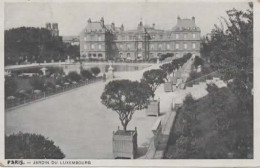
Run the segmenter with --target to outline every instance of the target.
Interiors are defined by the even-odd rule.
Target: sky
[[[22,26],[29,27],[45,27],[45,22],[57,22],[59,25],[60,35],[62,36],[79,35],[80,31],[86,26],[89,17],[93,21],[99,21],[101,17],[104,17],[105,24],[110,24],[114,22],[116,26],[124,25],[125,29],[135,29],[140,21],[141,19],[144,24],[152,25],[154,22],[156,28],[170,30],[177,22],[177,17],[186,18],[191,18],[193,15],[196,19],[196,25],[201,28],[201,34],[204,35],[210,32],[216,23],[219,24],[219,18],[222,16],[227,18],[226,11],[234,8],[242,10],[246,10],[249,8],[247,2],[199,2],[197,1],[193,2],[165,2],[147,1],[125,2],[66,2],[57,2],[41,3],[33,2],[5,3],[4,29],[8,29]]]

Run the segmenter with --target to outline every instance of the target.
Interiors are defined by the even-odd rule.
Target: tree
[[[17,89],[17,83],[13,77],[5,77],[5,97],[7,98],[9,96],[13,96],[15,93]]]
[[[81,76],[86,79],[92,79],[93,77],[92,73],[88,70],[83,69],[82,71],[81,69]]]
[[[196,69],[197,67],[198,69],[199,64],[200,65],[202,66],[204,62],[203,59],[198,56],[195,56],[194,63],[193,63]]]
[[[61,37],[52,36],[50,31],[44,28],[23,27],[16,28],[5,30],[5,41],[4,45],[5,49],[5,65],[11,64],[22,63],[27,59],[28,62],[42,62],[46,60],[47,62],[51,62],[51,60],[57,61],[66,59],[67,55],[74,59],[79,56],[79,46],[72,46],[63,42]]]
[[[168,80],[167,76],[171,74],[173,72],[173,68],[174,68],[172,64],[171,63],[167,63],[160,66],[161,71],[162,69],[164,73],[168,75],[164,76],[167,78],[165,78],[168,82]]]
[[[99,70],[101,69],[97,67],[93,67],[92,69],[91,67],[91,72],[95,75],[93,76],[97,76],[101,71]]]
[[[49,140],[43,136],[38,134],[34,134],[24,133],[19,132],[18,134],[14,134],[7,136],[5,136],[5,158],[8,159],[62,159],[66,156],[64,154],[58,146],[54,145],[54,142],[51,140]]]
[[[81,76],[75,71],[71,71],[73,72],[69,72],[68,77],[71,81],[76,81],[77,83],[80,79],[81,81]]]
[[[44,90],[44,79],[41,77],[35,76],[31,78],[30,81],[29,81],[34,90]]]
[[[166,59],[166,58],[173,57],[175,55],[172,53],[168,53],[164,54],[161,54],[159,58],[160,61],[162,61]]]
[[[146,71],[143,74],[143,78],[140,80],[144,83],[147,83],[151,88],[152,90],[152,94],[153,92],[152,96],[154,99],[155,93],[155,92],[157,88],[160,84],[164,83],[164,78],[166,78],[166,74],[160,69],[154,69]]]
[[[116,112],[119,116],[119,118],[124,129],[125,132],[127,127],[127,126],[131,119],[135,111],[145,109],[149,103],[149,97],[151,97],[152,93],[151,88],[146,84],[135,81],[125,80],[115,80],[110,82],[105,86],[105,87],[104,91],[101,96],[102,104],[104,104],[107,108],[111,109]]]

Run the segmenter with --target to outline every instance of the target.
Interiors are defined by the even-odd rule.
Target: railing
[[[51,96],[54,95],[71,90],[86,85],[99,81],[100,81],[103,79],[100,77],[94,79],[86,81],[82,81],[78,83],[72,84],[58,88],[56,88],[52,90],[46,91],[39,93],[34,93],[25,98],[18,98],[10,100],[5,100],[5,109],[8,109],[25,104],[27,104],[33,102],[37,100],[43,99]]]

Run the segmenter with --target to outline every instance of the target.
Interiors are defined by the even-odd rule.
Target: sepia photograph
[[[254,159],[254,89],[253,71],[254,8],[257,2],[249,1],[198,1],[194,2],[168,1],[88,1],[64,2],[4,1],[4,53],[2,58],[4,66],[4,159],[11,159],[8,165],[16,164],[11,162],[18,159],[32,166],[55,164],[47,159],[66,164],[90,164],[91,159],[123,160],[128,159],[137,160],[154,159],[167,160],[184,159],[183,161],[194,159]],[[32,162],[27,162],[23,159],[38,159]],[[74,159],[86,159],[83,163]],[[66,159],[73,159],[69,163]]]

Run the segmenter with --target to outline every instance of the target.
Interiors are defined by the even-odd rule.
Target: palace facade
[[[152,58],[157,58],[160,54],[172,53],[175,57],[180,57],[187,53],[190,53],[194,55],[200,55],[200,28],[196,26],[195,21],[195,16],[190,19],[182,19],[179,17],[177,17],[177,24],[170,30],[165,30],[157,29],[154,24],[151,26],[147,25],[143,25],[142,20],[138,25],[136,29],[132,30],[125,30],[124,25],[119,26],[121,27],[116,27],[114,23],[107,25],[104,22],[103,16],[100,21],[96,21],[94,22],[89,19],[87,25],[80,34],[80,51],[81,59],[100,59],[104,60],[111,59],[115,58],[123,60],[148,60]]]

